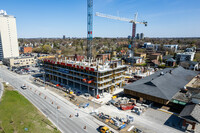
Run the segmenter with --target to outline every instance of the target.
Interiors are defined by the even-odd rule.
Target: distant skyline
[[[133,18],[135,13],[138,12],[138,21],[142,21],[144,20],[148,22],[148,26],[146,27],[143,25],[137,25],[137,33],[144,33],[145,37],[200,37],[200,6],[199,8],[200,2],[199,0],[190,0],[192,1],[184,0],[94,0],[94,13],[99,12],[116,16],[124,17],[129,18]],[[67,0],[0,0],[0,9],[6,10],[8,15],[12,15],[16,17],[17,25],[18,38],[60,38],[64,35],[67,37],[87,37],[87,0],[77,0],[73,1]],[[94,37],[127,37],[131,35],[132,29],[132,24],[125,22],[103,18],[98,17],[94,15]]]

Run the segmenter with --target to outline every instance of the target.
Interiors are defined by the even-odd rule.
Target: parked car
[[[89,103],[83,103],[79,104],[79,107],[85,108],[89,106]]]
[[[79,91],[75,94],[78,96],[82,95],[81,94],[81,92]]]
[[[137,128],[134,128],[133,133],[143,133],[143,131]]]
[[[111,105],[109,104],[115,105],[116,103],[116,101],[115,100],[111,100],[107,102],[106,105]]]
[[[91,95],[88,93],[84,93],[85,98],[86,97],[90,97]]]

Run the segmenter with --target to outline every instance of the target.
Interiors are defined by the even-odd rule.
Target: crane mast
[[[134,41],[136,33],[136,24],[145,24],[143,25],[147,26],[147,22],[146,21],[142,22],[138,22],[137,19],[138,14],[136,12],[134,19],[131,19],[119,17],[105,14],[97,12],[96,13],[95,15],[97,16],[106,18],[111,19],[117,20],[124,21],[131,23],[132,23],[132,36],[131,40],[132,50],[130,50],[132,56],[134,56]]]
[[[92,47],[93,33],[93,0],[87,0],[87,59],[91,59],[92,57]]]

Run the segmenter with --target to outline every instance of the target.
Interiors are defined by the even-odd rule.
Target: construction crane
[[[133,58],[134,54],[134,41],[136,33],[136,24],[145,24],[143,25],[147,26],[147,22],[146,21],[142,22],[138,22],[137,19],[138,14],[136,12],[134,19],[131,19],[119,17],[105,14],[97,12],[96,13],[95,15],[101,17],[112,19],[116,20],[125,21],[133,24],[132,29],[132,40],[131,38],[132,52],[131,50],[132,53],[131,54]]]
[[[92,47],[93,33],[93,0],[87,0],[87,59],[91,59],[92,57]]]

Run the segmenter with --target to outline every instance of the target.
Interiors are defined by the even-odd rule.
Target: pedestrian
[[[77,118],[79,115],[79,113],[77,113]]]

